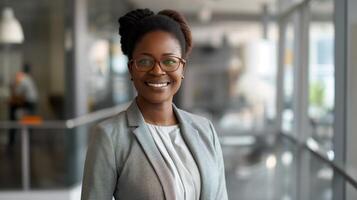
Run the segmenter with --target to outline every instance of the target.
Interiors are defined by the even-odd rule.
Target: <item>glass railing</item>
[[[317,158],[322,162],[332,167],[335,172],[336,170],[336,172],[353,186],[357,189],[357,177],[356,173],[357,169],[345,163],[343,163],[337,162],[333,150],[328,149],[324,146],[319,143],[313,138],[311,137],[307,139],[304,143],[299,143],[295,138],[288,136],[290,135],[282,134],[286,137],[293,141],[298,145],[299,145],[306,150],[310,152],[313,156]]]
[[[357,191],[356,180],[351,177],[342,169],[332,163],[329,159],[322,157],[317,153],[306,145],[297,143],[290,135],[277,134],[275,142],[265,141],[261,139],[257,140],[249,146],[245,145],[235,145],[225,142],[226,138],[223,137],[222,147],[225,161],[227,185],[229,199],[239,199],[244,200],[257,199],[274,200],[278,199],[301,200],[311,199],[318,200],[327,200],[338,199],[345,200],[356,199]],[[232,140],[231,137],[226,139]]]
[[[73,119],[60,121],[23,120],[19,122],[7,121],[0,121],[0,191],[25,190],[62,189],[71,187],[81,183],[84,162],[89,134],[91,127],[97,122],[111,116],[116,114],[125,108],[128,104],[123,104],[118,106],[101,110]]]

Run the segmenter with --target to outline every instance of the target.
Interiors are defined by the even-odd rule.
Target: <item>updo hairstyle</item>
[[[179,13],[173,10],[162,10],[156,14],[152,11],[148,9],[136,9],[119,18],[119,34],[121,37],[121,44],[123,53],[130,59],[128,60],[132,59],[132,55],[136,45],[145,34],[150,32],[159,30],[167,32],[173,35],[178,41],[180,45],[181,49],[181,53],[184,58],[186,58],[192,48],[192,38],[190,29],[184,17]]]

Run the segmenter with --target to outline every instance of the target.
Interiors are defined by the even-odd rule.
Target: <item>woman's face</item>
[[[145,34],[138,43],[137,43],[133,52],[133,59],[136,59],[144,57],[151,57],[157,61],[155,65],[151,70],[145,72],[136,70],[133,62],[129,63],[129,68],[133,81],[135,87],[138,93],[138,97],[140,101],[144,101],[148,103],[158,104],[172,101],[174,94],[179,90],[185,66],[181,63],[176,71],[168,72],[163,71],[159,65],[159,61],[164,57],[173,56],[181,57],[181,48],[177,39],[169,33],[162,31],[155,31]]]

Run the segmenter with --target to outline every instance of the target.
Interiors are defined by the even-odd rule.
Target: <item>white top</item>
[[[176,200],[199,200],[201,187],[201,183],[200,174],[197,165],[185,143],[181,135],[179,125],[167,126],[159,126],[146,123],[153,138],[158,148],[166,163],[166,165],[171,173],[174,180],[175,186],[175,190]]]
[[[15,93],[24,97],[26,102],[36,103],[38,99],[38,92],[33,80],[29,75],[25,74],[24,75],[24,76],[20,83],[15,87]]]

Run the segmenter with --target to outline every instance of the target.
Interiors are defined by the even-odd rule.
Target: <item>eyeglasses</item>
[[[133,63],[135,67],[138,71],[145,72],[152,70],[155,66],[157,62],[158,62],[160,67],[163,71],[168,72],[172,72],[177,70],[181,64],[185,66],[186,61],[185,59],[175,56],[165,56],[161,57],[159,61],[156,60],[156,59],[151,56],[147,55],[142,55],[140,56],[129,61],[131,62],[129,63]]]

